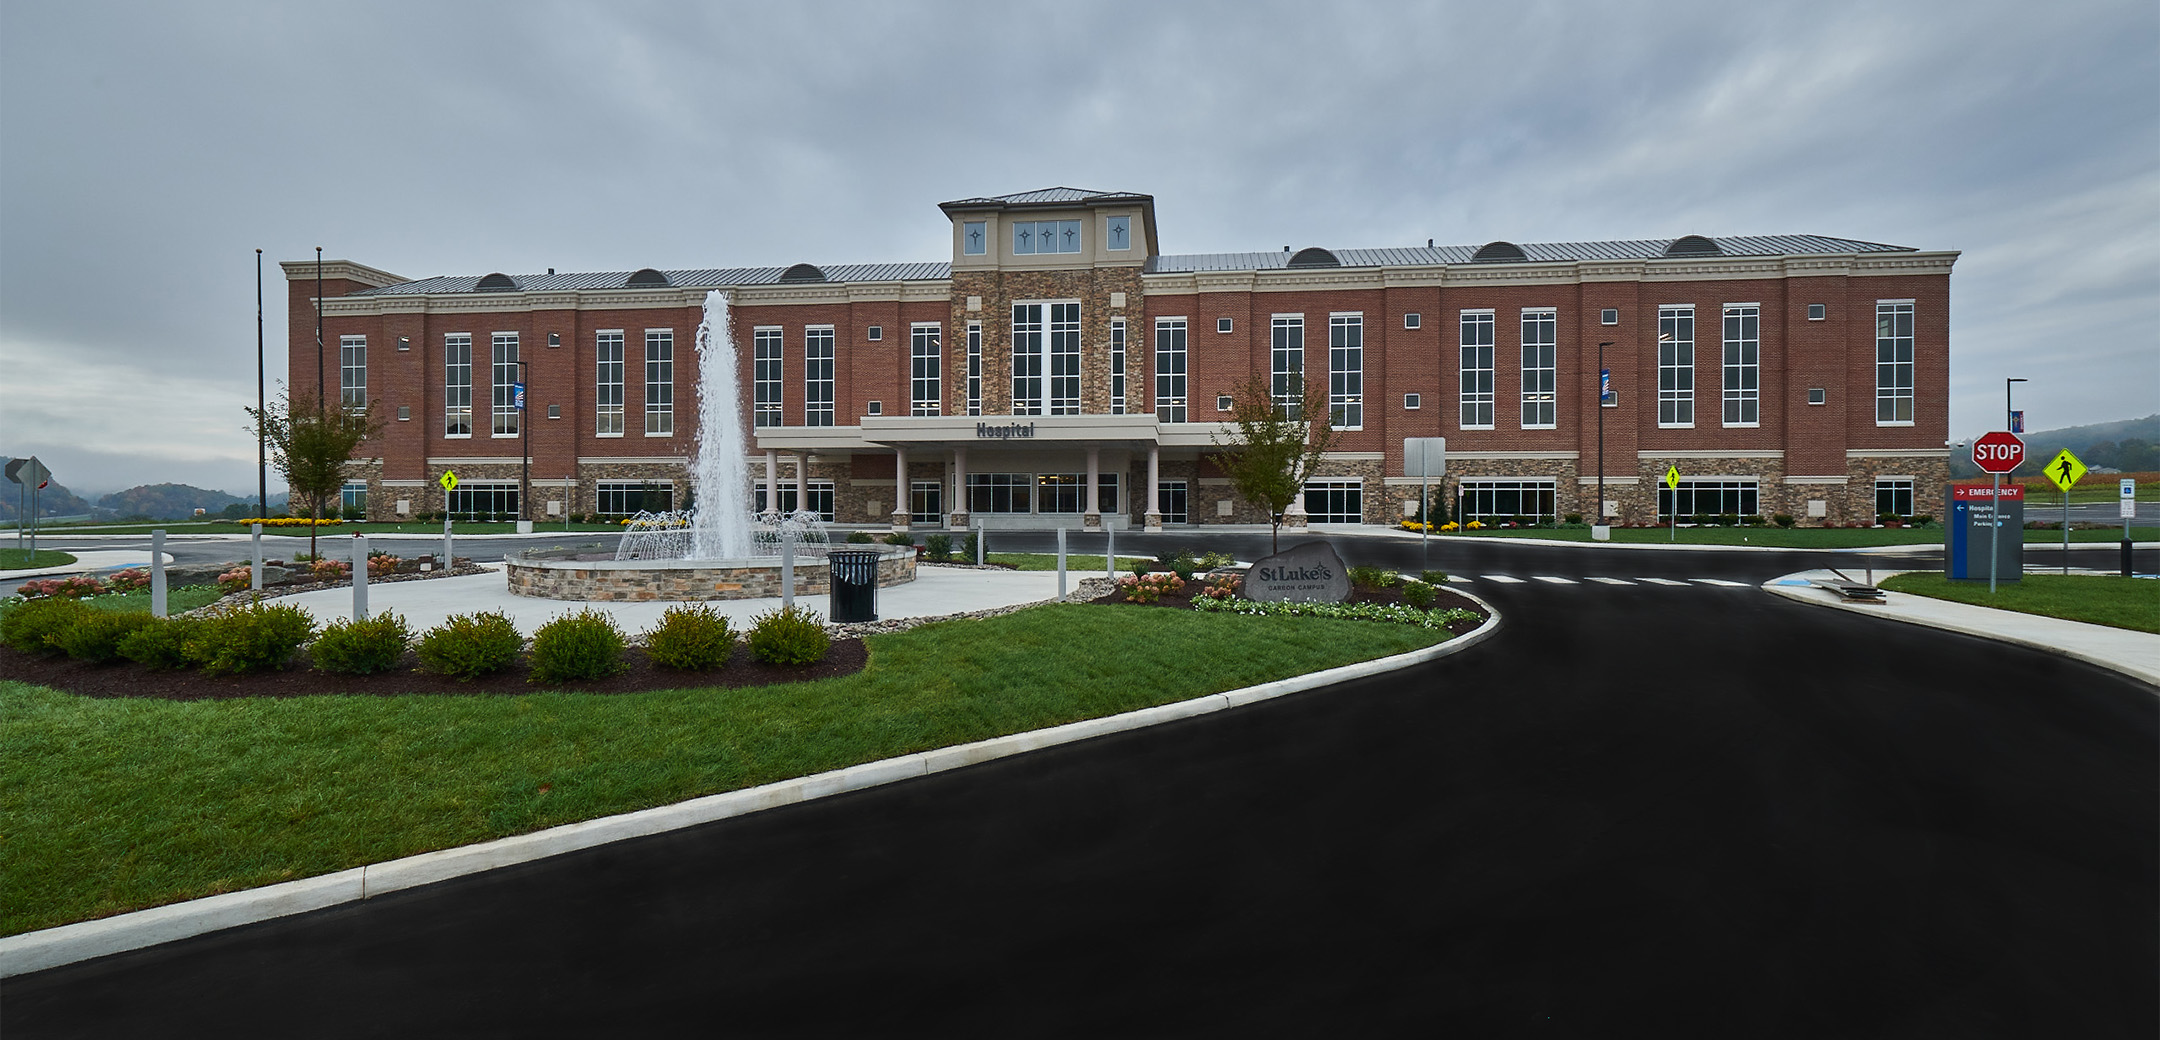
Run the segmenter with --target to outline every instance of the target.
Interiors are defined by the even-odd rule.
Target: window
[[[785,514],[796,512],[800,504],[796,487],[791,483],[779,486],[777,497],[768,498],[769,491],[768,485],[763,482],[755,482],[753,486],[753,502],[760,507],[761,511],[775,511]]]
[[[1726,305],[1723,312],[1724,334],[1723,359],[1723,425],[1753,427],[1759,425],[1759,306],[1751,304]]]
[[[1229,317],[1222,317],[1218,319],[1217,329],[1219,334],[1226,334],[1233,332],[1233,319]]]
[[[671,330],[647,330],[645,340],[645,435],[650,436],[672,435],[673,429],[673,335]]]
[[[1556,479],[1464,479],[1459,486],[1460,518],[1463,522],[1474,520],[1487,525],[1512,521],[1529,522],[1548,522],[1555,519]]]
[[[1460,407],[1459,425],[1465,429],[1492,429],[1494,424],[1494,357],[1495,318],[1493,311],[1465,311],[1460,313],[1459,336]]]
[[[1419,410],[1421,407],[1421,395],[1417,393],[1406,393],[1403,398],[1403,406],[1405,410]]]
[[[871,325],[867,327],[866,337],[868,341],[875,342],[882,341],[882,326],[878,325]]]
[[[411,417],[411,410],[409,406],[399,406],[397,409],[397,420],[401,422],[409,421]]]
[[[470,437],[472,430],[472,344],[470,334],[445,334],[445,437]]]
[[[1407,330],[1421,329],[1421,314],[1412,312],[1404,314],[1403,327]]]
[[[1216,399],[1216,408],[1218,412],[1229,412],[1233,410],[1234,403],[1231,395],[1218,395]]]
[[[942,380],[941,327],[934,323],[922,324],[911,325],[911,414],[917,416],[934,416],[942,414]]]
[[[1310,523],[1362,523],[1362,481],[1355,479],[1309,480],[1304,487],[1304,502]]]
[[[805,331],[805,425],[815,427],[835,426],[835,332],[832,326],[809,326]]]
[[[658,513],[673,510],[673,485],[665,482],[643,482],[601,481],[596,484],[596,512],[612,516],[629,516],[641,512]]]
[[[1011,415],[1036,415],[1042,412],[1042,394],[1043,304],[1015,304],[1012,312]]]
[[[986,232],[986,221],[965,221],[962,226],[963,255],[985,255],[987,239]]]
[[[1037,479],[1037,495],[1036,512],[1040,514],[1078,514],[1084,512],[1085,492],[1085,474],[1038,474]]]
[[[1827,400],[1827,393],[1826,388],[1817,387],[1808,389],[1808,405],[1825,405]]]
[[[944,522],[942,503],[943,482],[935,480],[924,481],[918,480],[910,483],[910,511],[911,525],[938,525]]]
[[[1188,483],[1183,480],[1167,480],[1158,482],[1157,498],[1157,511],[1164,524],[1185,524],[1189,522],[1188,511]]]
[[[1018,222],[1013,224],[1013,253],[1022,255],[1081,252],[1081,229],[1079,220],[1060,220],[1056,221]]]
[[[1155,405],[1159,422],[1186,423],[1186,366],[1187,324],[1184,318],[1157,319],[1155,330]]]
[[[1110,321],[1110,414],[1126,414],[1126,319],[1118,318]]]
[[[835,521],[834,502],[834,481],[810,479],[806,481],[803,488],[807,499],[799,498],[797,486],[791,483],[779,486],[777,499],[767,502],[767,484],[759,481],[752,486],[752,502],[762,508],[783,513],[793,513],[803,509],[812,512],[825,522]]]
[[[987,473],[967,475],[969,512],[988,514],[1029,514],[1034,483],[1033,475],[1024,473]]]
[[[1885,514],[1901,517],[1914,516],[1914,489],[1915,481],[1911,478],[1877,478],[1875,485],[1876,514],[1881,515]]]
[[[1357,314],[1331,315],[1329,333],[1329,407],[1330,425],[1337,429],[1362,429],[1362,316]]]
[[[882,414],[882,401],[878,400],[871,400],[866,403],[865,410],[866,414],[872,416],[877,416]]]
[[[446,511],[461,519],[496,516],[515,516],[519,514],[519,483],[512,482],[463,481],[447,494]]]
[[[516,436],[519,432],[519,414],[514,397],[514,387],[519,374],[518,335],[514,333],[493,333],[492,341],[492,434],[499,437]]]
[[[980,322],[969,322],[966,333],[966,415],[982,415],[982,328]]]
[[[754,328],[753,341],[754,425],[758,427],[778,427],[784,425],[783,416],[783,330],[776,326]]]
[[[367,503],[368,483],[364,480],[348,480],[343,482],[340,492],[340,506],[342,511],[348,515],[357,514],[364,515]]]
[[[1615,326],[1619,324],[1619,312],[1617,308],[1605,308],[1600,310],[1600,321],[1601,325]]]
[[[1909,301],[1882,301],[1877,304],[1876,359],[1876,420],[1879,425],[1910,425],[1914,419],[1914,360],[1913,303]]]
[[[1758,484],[1755,480],[1683,479],[1677,489],[1667,487],[1661,479],[1658,483],[1658,517],[1671,518],[1676,498],[1680,517],[1711,517],[1730,514],[1736,517],[1758,515]]]
[[[1813,321],[1820,321],[1826,319],[1826,305],[1820,303],[1808,304],[1807,312],[1808,320]]]
[[[620,330],[597,332],[596,337],[596,436],[620,437],[624,431],[624,335]]]
[[[1693,425],[1694,357],[1694,309],[1691,305],[1661,307],[1659,313],[1659,426],[1664,427],[1688,427]]]
[[[1290,419],[1300,419],[1301,400],[1305,390],[1304,320],[1302,315],[1277,315],[1271,321],[1271,368],[1270,391],[1272,402],[1279,413]]]
[[[1050,317],[1049,330],[1050,400],[1049,415],[1078,415],[1081,410],[1081,326],[1079,302],[1049,304]]]
[[[1556,427],[1556,311],[1551,309],[1526,309],[1521,313],[1522,352],[1521,422],[1524,429],[1550,429]]]
[[[340,340],[340,405],[348,411],[363,411],[367,406],[366,340],[364,336],[342,336]]]
[[[1106,249],[1116,251],[1122,251],[1130,249],[1130,217],[1125,215],[1107,217],[1106,223]]]
[[[805,480],[804,489],[807,499],[799,508],[817,515],[823,523],[836,521],[835,502],[835,483],[831,480]]]
[[[1119,475],[1115,473],[1101,473],[1098,478],[1097,497],[1097,511],[1101,513],[1114,514],[1118,511],[1119,493]]]

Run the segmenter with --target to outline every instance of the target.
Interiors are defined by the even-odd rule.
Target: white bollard
[[[1107,535],[1106,556],[1106,577],[1112,581],[1116,579],[1118,570],[1117,565],[1117,556],[1115,550],[1115,534],[1107,519],[1104,520],[1104,527]]]
[[[1067,591],[1067,575],[1066,528],[1061,526],[1057,528],[1057,575],[1058,601],[1062,602],[1066,599]]]
[[[976,553],[975,564],[980,567],[984,562],[985,546],[986,538],[982,522],[978,520],[974,522]]]
[[[251,590],[260,592],[263,587],[262,525],[258,523],[252,525],[252,555]]]
[[[163,557],[163,549],[166,533],[162,528],[151,531],[151,614],[158,617],[167,617],[167,577]]]
[[[781,596],[784,610],[792,608],[794,599],[794,573],[795,565],[794,542],[791,538],[782,537],[781,542]]]
[[[368,619],[367,583],[368,579],[368,545],[365,535],[356,533],[353,537],[352,557],[353,621],[364,621]]]
[[[454,570],[454,558],[452,554],[454,550],[452,528],[453,521],[450,515],[446,512],[444,521],[441,556],[437,562],[438,569],[445,571]]]

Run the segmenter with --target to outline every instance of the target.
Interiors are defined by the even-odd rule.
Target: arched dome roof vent
[[[1472,262],[1491,262],[1524,261],[1528,259],[1523,250],[1515,244],[1504,240],[1495,240],[1480,247],[1472,257]]]
[[[481,277],[476,286],[476,291],[515,291],[518,287],[515,281],[508,275],[498,272]]]
[[[786,269],[780,276],[780,281],[784,283],[800,283],[823,282],[827,280],[824,272],[818,267],[809,263],[797,263]]]
[[[655,269],[645,268],[632,273],[626,281],[626,287],[668,287],[672,284],[665,274]]]
[[[1298,251],[1289,259],[1287,266],[1291,268],[1317,268],[1341,266],[1338,257],[1330,251],[1321,247],[1308,247]]]
[[[1712,239],[1698,235],[1687,235],[1673,241],[1664,251],[1664,255],[1670,257],[1723,255],[1721,249]]]

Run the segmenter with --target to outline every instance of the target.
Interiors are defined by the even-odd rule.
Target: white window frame
[[[804,369],[805,427],[830,427],[836,425],[837,413],[836,394],[837,342],[835,325],[806,325],[804,332]]]
[[[1081,415],[1083,396],[1082,349],[1083,324],[1081,303],[1077,300],[1048,302],[1047,307],[1045,374],[1047,415]]]
[[[1270,398],[1277,414],[1293,420],[1300,419],[1306,372],[1305,323],[1303,313],[1286,313],[1271,315],[1270,334]],[[1293,376],[1298,394],[1292,395]]]
[[[1557,429],[1557,309],[1553,307],[1525,307],[1520,312],[1521,346],[1521,428],[1527,430]]]
[[[672,329],[645,329],[645,394],[644,435],[648,437],[667,437],[673,435],[674,368],[674,333]]]
[[[1154,408],[1159,422],[1182,423],[1187,421],[1187,408],[1189,332],[1188,318],[1181,316],[1168,316],[1155,319],[1154,367]]]
[[[1915,299],[1877,300],[1876,309],[1876,349],[1875,353],[1876,423],[1877,427],[1908,427],[1914,425],[1916,410],[1915,392],[1916,374]],[[1903,316],[1903,333],[1899,334],[1898,319]],[[1891,321],[1886,333],[1885,318]],[[1902,360],[1898,356],[1902,344]]]
[[[1659,306],[1658,331],[1658,428],[1685,429],[1694,427],[1695,347],[1695,308],[1693,304],[1671,304]]]
[[[1722,396],[1721,423],[1726,428],[1758,428],[1760,424],[1760,305],[1756,303],[1728,303],[1722,308]]]
[[[1875,513],[1878,517],[1886,511],[1907,519],[1918,514],[1917,479],[1911,476],[1881,475],[1874,480],[1875,496]],[[1893,497],[1892,509],[1884,511],[1882,499],[1887,490]],[[1895,497],[1902,494],[1906,508],[1901,511],[1895,508]]]
[[[443,428],[445,439],[470,439],[472,435],[472,335],[468,333],[445,333],[444,338],[445,348],[444,376],[445,424]],[[461,415],[465,432],[453,432]]]
[[[1459,428],[1463,430],[1491,430],[1495,428],[1495,383],[1494,360],[1496,345],[1496,312],[1492,309],[1464,309],[1459,312],[1458,328]]]
[[[367,372],[366,339],[365,335],[341,335],[339,346],[340,378],[340,404],[347,412],[364,412],[367,405]]]
[[[1557,506],[1558,482],[1556,478],[1465,478],[1458,482],[1458,522],[1505,520],[1522,517],[1535,521],[1558,520]],[[1503,510],[1504,496],[1513,496],[1515,510]]]
[[[753,329],[753,397],[754,427],[784,427],[784,327],[775,326],[758,326]]]
[[[1126,414],[1126,345],[1127,327],[1125,318],[1112,318],[1109,325],[1110,347],[1109,355],[1110,371],[1110,414]]]
[[[983,360],[983,329],[981,321],[969,321],[966,327],[966,338],[965,407],[967,415],[978,416],[982,414]]]
[[[1728,494],[1742,497],[1738,504],[1744,504],[1746,496],[1753,496],[1755,509],[1734,509],[1733,514],[1740,517],[1761,515],[1760,481],[1754,478],[1718,477],[1682,478],[1677,489],[1668,487],[1661,478],[1656,485],[1655,517],[1668,520],[1672,517],[1676,502],[1681,495],[1686,494],[1693,505],[1699,506],[1698,497],[1708,492],[1722,497]],[[1693,508],[1682,517],[1721,515],[1722,511],[1706,512]]]
[[[1045,401],[1045,362],[1047,301],[1016,301],[1012,305],[1010,335],[1010,415],[1043,415]]]
[[[986,221],[963,221],[962,226],[962,254],[968,256],[986,255],[989,238]]]
[[[1127,251],[1131,250],[1130,215],[1110,215],[1105,218],[1106,251]],[[1123,245],[1116,244],[1121,236],[1124,241]]]
[[[595,437],[618,438],[624,436],[625,416],[625,330],[614,329],[595,331]]]
[[[1065,255],[1078,254],[1084,252],[1084,222],[1075,218],[1062,220],[1018,221],[1010,223],[1011,232],[1009,236],[1015,255]],[[1041,239],[1046,234],[1050,236],[1053,248],[1047,249],[1040,248]]]
[[[496,438],[515,438],[519,436],[520,418],[515,406],[514,387],[519,371],[519,334],[513,331],[491,333],[491,437]]]
[[[914,416],[936,416],[942,414],[942,325],[936,322],[916,322],[910,324],[910,414]]]
[[[1326,477],[1307,480],[1300,491],[1310,523],[1364,523],[1363,478]],[[1325,502],[1330,496],[1356,494],[1358,510],[1353,519],[1340,519],[1354,515],[1346,511],[1330,507],[1318,510],[1313,509],[1311,495],[1320,494]],[[1346,497],[1341,502],[1348,503]]]
[[[1332,312],[1329,319],[1329,424],[1335,430],[1356,431],[1363,429],[1363,312]]]

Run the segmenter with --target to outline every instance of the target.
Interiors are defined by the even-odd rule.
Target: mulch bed
[[[630,648],[624,657],[628,670],[610,678],[552,686],[528,683],[529,669],[523,660],[501,673],[463,683],[420,670],[416,656],[409,655],[398,669],[371,675],[346,675],[316,671],[298,654],[286,670],[234,676],[207,676],[194,670],[153,672],[131,662],[96,664],[63,657],[37,657],[0,646],[0,679],[42,685],[88,697],[193,700],[345,694],[371,696],[418,694],[462,695],[549,692],[625,693],[687,687],[734,687],[797,682],[851,675],[864,669],[869,655],[861,638],[835,639],[824,661],[800,668],[759,664],[739,645],[726,667],[710,671],[681,671],[656,667],[641,648]]]
[[[1196,578],[1178,592],[1165,594],[1153,603],[1127,603],[1122,592],[1113,588],[1086,602],[1139,607],[1159,607],[1191,611],[1194,598],[1202,593],[1205,587],[1204,579]],[[1453,635],[1465,635],[1479,627],[1489,614],[1476,602],[1445,587],[1439,587],[1431,609],[1438,610],[1457,608],[1475,612],[1477,618],[1452,622],[1445,627]],[[1397,604],[1403,602],[1400,588],[1374,590],[1354,585],[1345,603]]]

